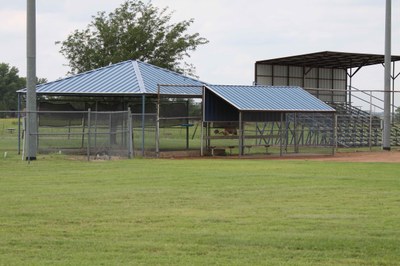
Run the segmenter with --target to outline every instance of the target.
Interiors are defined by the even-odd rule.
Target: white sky
[[[189,32],[197,32],[211,42],[199,47],[187,61],[195,65],[201,80],[218,84],[252,84],[254,77],[254,62],[260,60],[323,51],[335,51],[384,54],[384,27],[385,1],[381,0],[245,0],[153,0],[152,3],[160,8],[168,6],[174,12],[173,19],[178,21],[192,18],[196,19]],[[59,52],[60,47],[55,45],[55,41],[63,41],[74,29],[84,29],[98,11],[110,12],[121,4],[124,0],[37,0],[37,75],[50,81],[64,77],[68,71],[67,62]],[[21,76],[26,76],[26,0],[0,0],[0,61],[18,67]],[[358,83],[366,89],[383,89],[383,66],[367,68],[358,75],[354,81],[363,80]],[[392,42],[392,54],[400,54],[400,16],[399,1],[393,1]]]

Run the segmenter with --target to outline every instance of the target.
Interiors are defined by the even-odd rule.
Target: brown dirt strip
[[[347,152],[337,153],[333,156],[317,156],[319,157],[311,156],[307,158],[307,160],[318,161],[325,161],[348,162],[383,162],[396,163],[400,163],[400,151],[396,150],[391,151],[387,151],[367,152]],[[297,158],[292,158],[295,159]],[[301,158],[304,159],[306,158]]]

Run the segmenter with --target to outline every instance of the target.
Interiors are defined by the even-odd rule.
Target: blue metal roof
[[[242,86],[220,85],[208,85],[205,87],[229,103],[240,111],[286,111],[319,112],[335,112],[335,109],[326,104],[300,87],[290,86]]]
[[[202,88],[206,83],[194,79],[180,74],[175,72],[145,63],[138,61],[140,71],[144,84],[145,89],[148,94],[157,94],[158,90],[158,85],[169,85],[167,86],[160,86],[160,94],[181,95],[202,95]],[[180,86],[170,86],[172,85],[182,85]]]
[[[199,88],[206,83],[185,76],[178,73],[161,68],[144,62],[133,60],[129,60],[123,62],[100,68],[48,83],[37,85],[36,94],[80,95],[123,95],[146,94],[157,94],[158,84],[181,85],[187,86],[161,87],[160,94],[187,95],[201,95],[203,91]],[[25,92],[25,89],[19,92]]]

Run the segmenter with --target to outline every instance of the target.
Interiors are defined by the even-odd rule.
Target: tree
[[[395,111],[395,122],[400,123],[400,107],[397,107]]]
[[[18,76],[19,70],[15,67],[10,67],[10,65],[6,63],[0,63],[0,110],[10,111],[11,110],[17,110],[18,106],[18,96],[16,92],[18,90],[26,88],[26,78]],[[37,84],[46,83],[48,79],[44,78],[36,78]]]
[[[187,30],[194,21],[193,19],[171,24],[172,13],[168,13],[168,8],[160,9],[154,6],[150,2],[146,4],[138,0],[128,0],[108,15],[104,12],[98,12],[89,25],[83,30],[76,30],[68,36],[66,40],[57,44],[61,43],[60,53],[64,55],[68,61],[71,69],[70,74],[74,74],[86,71],[131,59],[136,59],[181,73],[193,75],[195,70],[193,65],[183,62],[184,58],[190,57],[189,52],[196,50],[197,46],[208,43],[207,39],[200,37],[199,33],[188,34]]]
[[[18,103],[18,97],[16,91],[25,87],[25,78],[20,78],[18,74],[19,70],[15,67],[10,67],[9,64],[4,63],[0,63],[0,110],[16,110]]]

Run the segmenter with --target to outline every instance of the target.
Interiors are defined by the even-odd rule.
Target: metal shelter
[[[43,103],[40,107],[40,102],[62,102],[58,105],[75,103],[76,111],[112,111],[121,111],[131,109],[134,117],[137,121],[141,123],[141,147],[142,155],[144,155],[145,145],[145,130],[148,113],[156,113],[155,104],[151,102],[156,100],[159,89],[159,84],[174,84],[178,87],[169,87],[161,91],[161,94],[172,95],[177,98],[181,97],[200,98],[202,94],[201,87],[206,83],[183,75],[178,73],[136,60],[129,60],[104,67],[43,84],[37,85],[36,92],[39,99],[39,111],[44,108]],[[19,106],[21,106],[22,96],[26,94],[26,89],[18,91],[19,97]],[[18,130],[20,137],[21,131],[21,127]]]
[[[275,138],[279,142],[282,156],[282,150],[284,145],[289,145],[288,141],[284,142],[283,138],[289,138],[289,123],[293,122],[295,127],[291,129],[291,135],[295,148],[300,142],[300,135],[304,136],[306,121],[313,123],[313,126],[308,127],[307,132],[311,133],[317,126],[320,130],[321,123],[314,117],[310,118],[308,114],[325,114],[329,117],[328,124],[324,124],[325,129],[329,127],[330,139],[327,144],[334,148],[335,109],[326,104],[303,89],[299,87],[291,86],[238,86],[216,85],[206,85],[204,90],[203,99],[203,119],[206,124],[207,129],[206,134],[206,148],[216,149],[210,143],[211,139],[232,138],[237,138],[230,135],[237,135],[238,142],[239,156],[243,155],[244,147],[251,147],[245,144],[245,138],[255,139],[255,145],[269,146],[267,139]],[[224,136],[213,136],[210,131],[210,123],[225,123],[225,131]],[[257,123],[256,125],[255,135],[245,135],[244,122],[263,123],[262,131]],[[278,135],[272,135],[273,129],[266,124],[269,123],[279,123],[279,128]],[[297,128],[300,123],[304,127],[300,130]],[[271,128],[271,131],[265,132],[265,128]],[[300,117],[305,118],[302,124],[300,121]],[[214,132],[219,135],[219,130]],[[301,113],[303,116],[296,116]],[[238,128],[237,134],[235,129]]]
[[[299,86],[308,90],[323,101],[335,103],[338,102],[345,102],[351,104],[351,93],[347,93],[348,88],[352,88],[352,79],[363,67],[373,65],[384,64],[384,55],[375,54],[353,53],[326,51],[313,53],[258,61],[255,64],[255,84],[262,85],[287,86]],[[395,63],[400,60],[400,56],[392,55],[391,57],[392,65],[392,87],[394,88],[395,81],[400,73],[396,74]]]
[[[385,56],[378,54],[354,53],[324,51],[320,52],[264,60],[260,60],[255,63],[255,84],[262,85],[285,86],[299,86],[305,89],[318,98],[329,104],[337,110],[338,122],[338,142],[345,147],[356,146],[379,146],[382,135],[382,127],[379,115],[379,110],[383,111],[383,90],[363,90],[353,86],[353,78],[363,67],[381,64],[384,68]],[[398,96],[400,92],[395,90],[395,82],[400,74],[396,68],[396,64],[400,59],[399,55],[391,55],[391,97],[392,131],[392,145],[399,146],[400,128],[395,124],[395,111],[398,107]]]
[[[355,53],[340,52],[326,51],[313,53],[300,55],[264,60],[257,61],[256,64],[286,65],[306,67],[319,68],[336,68],[340,69],[361,68],[365,66],[371,65],[382,64],[384,63],[384,55],[373,54]],[[392,62],[400,61],[400,56],[392,56]]]

